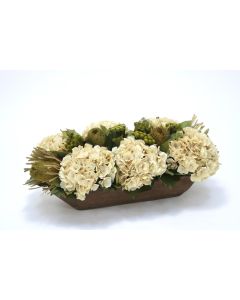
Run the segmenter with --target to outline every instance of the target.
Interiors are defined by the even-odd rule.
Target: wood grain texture
[[[189,176],[181,176],[180,179],[173,188],[170,188],[165,185],[159,180],[154,182],[153,186],[150,190],[141,192],[134,194],[134,195],[125,191],[120,190],[98,190],[94,192],[90,192],[86,197],[84,201],[77,200],[76,198],[64,198],[62,197],[60,198],[74,208],[80,210],[98,208],[111,206],[146,201],[154,200],[179,196],[190,188],[193,183],[190,180]]]

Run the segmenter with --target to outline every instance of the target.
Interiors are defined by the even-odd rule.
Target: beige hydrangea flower
[[[164,127],[167,125],[165,124],[172,123],[176,123],[176,121],[168,118],[162,118],[156,117],[158,118],[154,118],[148,119],[150,123],[154,128],[161,127],[163,126]]]
[[[112,150],[115,155],[116,165],[118,169],[116,177],[118,181],[124,190],[133,191],[140,188],[145,185],[150,185],[154,177],[162,175],[166,170],[167,167],[166,164],[167,155],[160,151],[159,147],[155,145],[148,146],[141,140],[135,140],[134,137],[128,137],[121,141],[119,148],[113,148]]]
[[[169,157],[168,157],[166,162],[167,164],[167,169],[170,170],[176,170],[178,168],[178,164],[177,163],[173,158]]]
[[[107,127],[105,128],[109,129],[119,124],[120,124],[120,123],[109,121],[101,121],[99,122],[91,123],[88,127],[87,126],[82,134],[82,135],[85,140],[87,136],[89,131],[94,128],[100,128],[102,126]]]
[[[196,181],[201,181],[207,178],[215,173],[219,167],[219,159],[218,152],[216,146],[212,142],[207,135],[194,128],[188,127],[183,129],[184,133],[183,137],[177,140],[171,141],[169,145],[169,156],[175,160],[178,164],[177,171],[181,174],[186,174],[191,173],[191,180],[195,182]]]
[[[72,153],[64,157],[62,161],[60,170],[59,175],[61,182],[61,187],[67,192],[75,192],[76,198],[80,200],[85,200],[87,194],[91,191],[95,191],[98,189],[99,185],[105,188],[109,188],[114,180],[116,172],[114,157],[113,153],[104,147],[97,146],[93,146],[89,144],[85,144],[85,146],[79,146],[72,149]]]
[[[44,138],[38,145],[38,147],[45,149],[47,151],[63,151],[65,148],[66,139],[64,138],[62,133],[59,133],[55,135],[51,135],[49,136]]]

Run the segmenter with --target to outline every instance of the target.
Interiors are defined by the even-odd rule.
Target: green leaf
[[[51,151],[55,156],[61,160],[69,153],[66,151]]]
[[[160,145],[160,150],[166,153],[170,152],[169,151],[169,141],[171,140],[169,140]]]
[[[160,146],[160,150],[166,153],[169,153],[169,142],[174,141],[172,140],[176,140],[183,137],[183,133],[182,131],[178,131],[170,135],[170,138],[162,144]]]
[[[169,140],[176,140],[183,137],[183,132],[181,131],[176,131],[178,132],[174,133],[171,135]]]
[[[178,124],[178,125],[180,128],[181,129],[185,128],[186,127],[191,127],[192,123],[192,120],[187,120],[189,121],[185,121]]]
[[[179,175],[172,175],[174,176],[167,174],[163,174],[160,179],[164,185],[165,185],[170,188],[173,188],[178,181],[179,181],[180,177]]]

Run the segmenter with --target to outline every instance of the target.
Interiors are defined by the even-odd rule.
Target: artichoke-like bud
[[[106,141],[106,134],[104,129],[102,128],[92,128],[91,131],[90,129],[86,138],[86,142],[91,143],[89,144],[95,145],[104,146]]]
[[[68,130],[62,131],[63,137],[66,141],[65,146],[67,152],[71,152],[71,150],[75,147],[80,146],[78,145],[83,145],[84,143],[82,136],[79,134],[74,130],[66,129]]]
[[[156,144],[156,142],[154,138],[149,134],[145,133],[141,131],[134,131],[130,132],[130,135],[134,136],[136,140],[137,139],[142,139],[145,143],[147,145],[151,145]]]
[[[169,137],[169,130],[166,128],[162,126],[163,127],[157,127],[152,129],[151,131],[151,135],[155,140],[157,145],[160,145],[166,141]]]
[[[150,133],[152,127],[149,121],[148,120],[143,118],[144,119],[142,119],[139,121],[134,123],[134,131],[140,131],[146,133]]]

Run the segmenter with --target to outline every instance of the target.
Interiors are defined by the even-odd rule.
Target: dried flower
[[[94,191],[98,189],[99,185],[105,188],[110,187],[115,177],[116,171],[113,153],[105,148],[98,146],[93,146],[89,144],[85,144],[85,146],[79,146],[72,149],[72,153],[64,157],[62,161],[60,170],[59,175],[61,182],[61,188],[63,188],[65,192],[70,193],[75,193],[77,199],[81,200],[85,200],[86,196],[91,190]]]
[[[218,152],[215,145],[214,145],[206,134],[201,132],[197,129],[189,127],[183,129],[184,134],[183,137],[176,140],[171,141],[169,144],[169,157],[172,157],[178,164],[177,171],[181,174],[191,174],[191,181],[201,181],[205,179],[214,174],[217,170],[219,166],[219,161]]]
[[[65,150],[66,137],[64,137],[62,132],[55,135],[51,135],[47,137],[44,138],[38,145],[38,147],[45,149],[47,151],[61,151]]]
[[[168,124],[171,123],[175,123],[177,122],[173,120],[168,118],[162,118],[156,117],[158,118],[154,118],[148,119],[150,123],[153,128],[160,127],[164,127]]]
[[[134,137],[129,137],[122,140],[119,147],[112,150],[115,155],[116,165],[118,170],[116,175],[118,183],[122,186],[122,188],[129,191],[133,191],[140,188],[145,185],[151,185],[153,178],[161,175],[165,172],[167,167],[166,164],[167,155],[160,151],[159,147],[155,145],[148,146],[141,140],[135,140]]]

